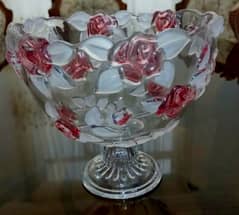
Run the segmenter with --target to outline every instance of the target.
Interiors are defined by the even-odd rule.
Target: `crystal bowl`
[[[9,25],[6,38],[7,51],[6,58],[13,67],[17,74],[27,85],[46,113],[52,120],[56,128],[68,137],[80,142],[101,144],[106,147],[104,153],[91,160],[86,166],[84,174],[83,184],[91,192],[102,197],[117,199],[125,199],[140,196],[150,191],[157,186],[161,179],[161,175],[157,162],[147,154],[136,151],[134,146],[153,140],[171,130],[178,124],[180,117],[187,106],[203,94],[214,70],[217,53],[216,39],[223,30],[223,18],[212,12],[201,13],[195,10],[183,10],[175,12],[168,10],[135,15],[126,11],[119,11],[111,15],[101,13],[90,15],[84,12],[78,12],[66,19],[58,17],[29,19],[22,24],[14,23]]]

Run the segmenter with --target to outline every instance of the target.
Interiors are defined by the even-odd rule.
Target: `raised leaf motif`
[[[187,33],[180,29],[176,28],[174,29],[169,29],[159,33],[157,36],[157,40],[158,44],[159,47],[164,50],[166,59],[172,59],[176,57],[186,46],[191,40]]]
[[[167,60],[164,64],[163,68],[157,75],[152,78],[153,81],[158,84],[164,87],[169,88],[170,88],[174,80],[175,74],[175,69],[174,64],[168,61]]]
[[[45,105],[45,111],[49,117],[50,117],[55,120],[59,118],[59,114],[55,107],[52,103],[53,102],[46,102]]]
[[[92,109],[87,112],[85,116],[85,120],[86,124],[92,126],[92,125],[96,125],[98,126],[103,125],[104,121],[104,119],[103,119],[99,110],[97,107],[93,107]]]
[[[68,24],[69,23],[70,24],[78,30],[81,31],[86,31],[87,29],[87,25],[90,19],[90,15],[86,13],[81,11],[82,12],[77,12],[75,13],[66,20]]]
[[[64,74],[64,73],[61,67],[54,67],[52,70],[52,71],[48,79],[50,84],[52,87],[64,90],[69,90],[75,87],[69,83],[71,82],[69,82]]]
[[[99,77],[96,89],[96,93],[99,94],[114,94],[120,92],[123,88],[123,83],[120,76],[118,67],[111,67],[102,72]]]
[[[48,53],[50,56],[52,63],[53,64],[58,66],[62,66],[67,64],[70,62],[74,55],[74,48],[69,43],[61,41],[55,41],[48,45],[47,49]]]
[[[127,24],[130,20],[131,18],[131,14],[127,11],[122,10],[117,12],[114,14],[114,15],[117,20],[118,24],[118,25],[123,26]]]
[[[80,44],[79,48],[83,50],[92,58],[99,61],[104,62],[102,61],[107,61],[108,59],[109,50],[112,48],[113,44],[113,42],[107,38],[103,36],[95,36],[87,39],[81,43]]]

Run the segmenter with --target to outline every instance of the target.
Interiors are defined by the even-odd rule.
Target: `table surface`
[[[80,158],[64,159],[52,159],[44,160],[40,170],[38,166],[29,174],[26,167],[22,181],[17,181],[4,189],[4,183],[0,189],[0,215],[33,215],[64,214],[71,215],[75,214],[94,215],[126,214],[149,215],[169,214],[196,215],[200,214],[217,215],[239,214],[239,118],[239,84],[234,80],[228,81],[214,73],[212,81],[205,94],[187,110],[180,124],[173,132],[162,137],[157,141],[141,148],[154,156],[158,161],[164,174],[161,184],[152,192],[138,199],[122,201],[115,201],[98,198],[88,193],[81,185],[82,165],[95,154],[90,152],[91,147],[86,151],[90,153]],[[68,168],[66,164],[72,164],[68,177],[49,177],[49,171],[53,172],[57,169]]]

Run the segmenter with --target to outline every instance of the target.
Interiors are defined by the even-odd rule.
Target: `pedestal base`
[[[133,149],[121,148],[107,148],[103,155],[97,156],[87,163],[84,172],[83,184],[87,190],[93,194],[104,198],[115,199],[126,199],[138,197],[147,193],[151,191],[158,185],[161,180],[162,175],[159,170],[159,167],[157,163],[152,157],[145,153],[141,152],[134,151]]]

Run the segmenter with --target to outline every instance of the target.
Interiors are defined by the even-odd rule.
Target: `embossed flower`
[[[167,10],[165,11],[156,11],[153,16],[152,24],[154,24],[156,28],[157,31],[160,32],[170,28],[175,28],[177,24],[176,18],[176,14],[172,11],[171,10]]]
[[[196,91],[194,87],[188,86],[182,86],[178,85],[173,88],[164,101],[160,106],[158,109],[156,114],[159,116],[165,115],[171,118],[174,118],[178,116],[178,115],[186,105],[194,99],[196,95]]]
[[[88,34],[91,35],[105,35],[107,36],[111,34],[111,30],[118,25],[116,18],[111,16],[100,13],[93,16],[91,17],[88,24]]]
[[[80,131],[76,126],[69,122],[62,119],[60,119],[55,122],[55,127],[60,131],[67,137],[74,140],[78,139],[80,136]]]
[[[58,119],[55,123],[56,128],[62,132],[65,136],[74,140],[79,138],[80,136],[80,129],[76,126],[74,122],[77,118],[76,114],[70,109],[68,107],[62,106],[58,108],[57,107]]]
[[[62,106],[58,108],[57,111],[59,115],[60,118],[64,120],[69,122],[73,122],[77,118],[75,113],[70,109],[68,107]]]
[[[93,67],[92,66],[87,55],[82,51],[79,51],[74,59],[68,64],[64,66],[63,67],[63,68],[65,71],[72,79],[77,80],[84,78],[88,72],[92,70]]]
[[[51,60],[48,54],[47,49],[48,44],[49,44],[47,40],[42,38],[34,38],[29,36],[24,38],[19,42],[18,53],[19,59],[24,68],[31,74],[43,73],[44,74],[49,74],[52,67],[51,62]]]
[[[160,49],[158,49],[157,44],[155,37],[148,35],[142,34],[138,34],[134,36],[128,41],[122,42],[116,50],[113,57],[113,61],[118,64],[122,65],[124,75],[126,79],[134,83],[139,83],[144,76],[148,77],[156,73],[159,73],[161,66],[162,59],[162,55]]]

